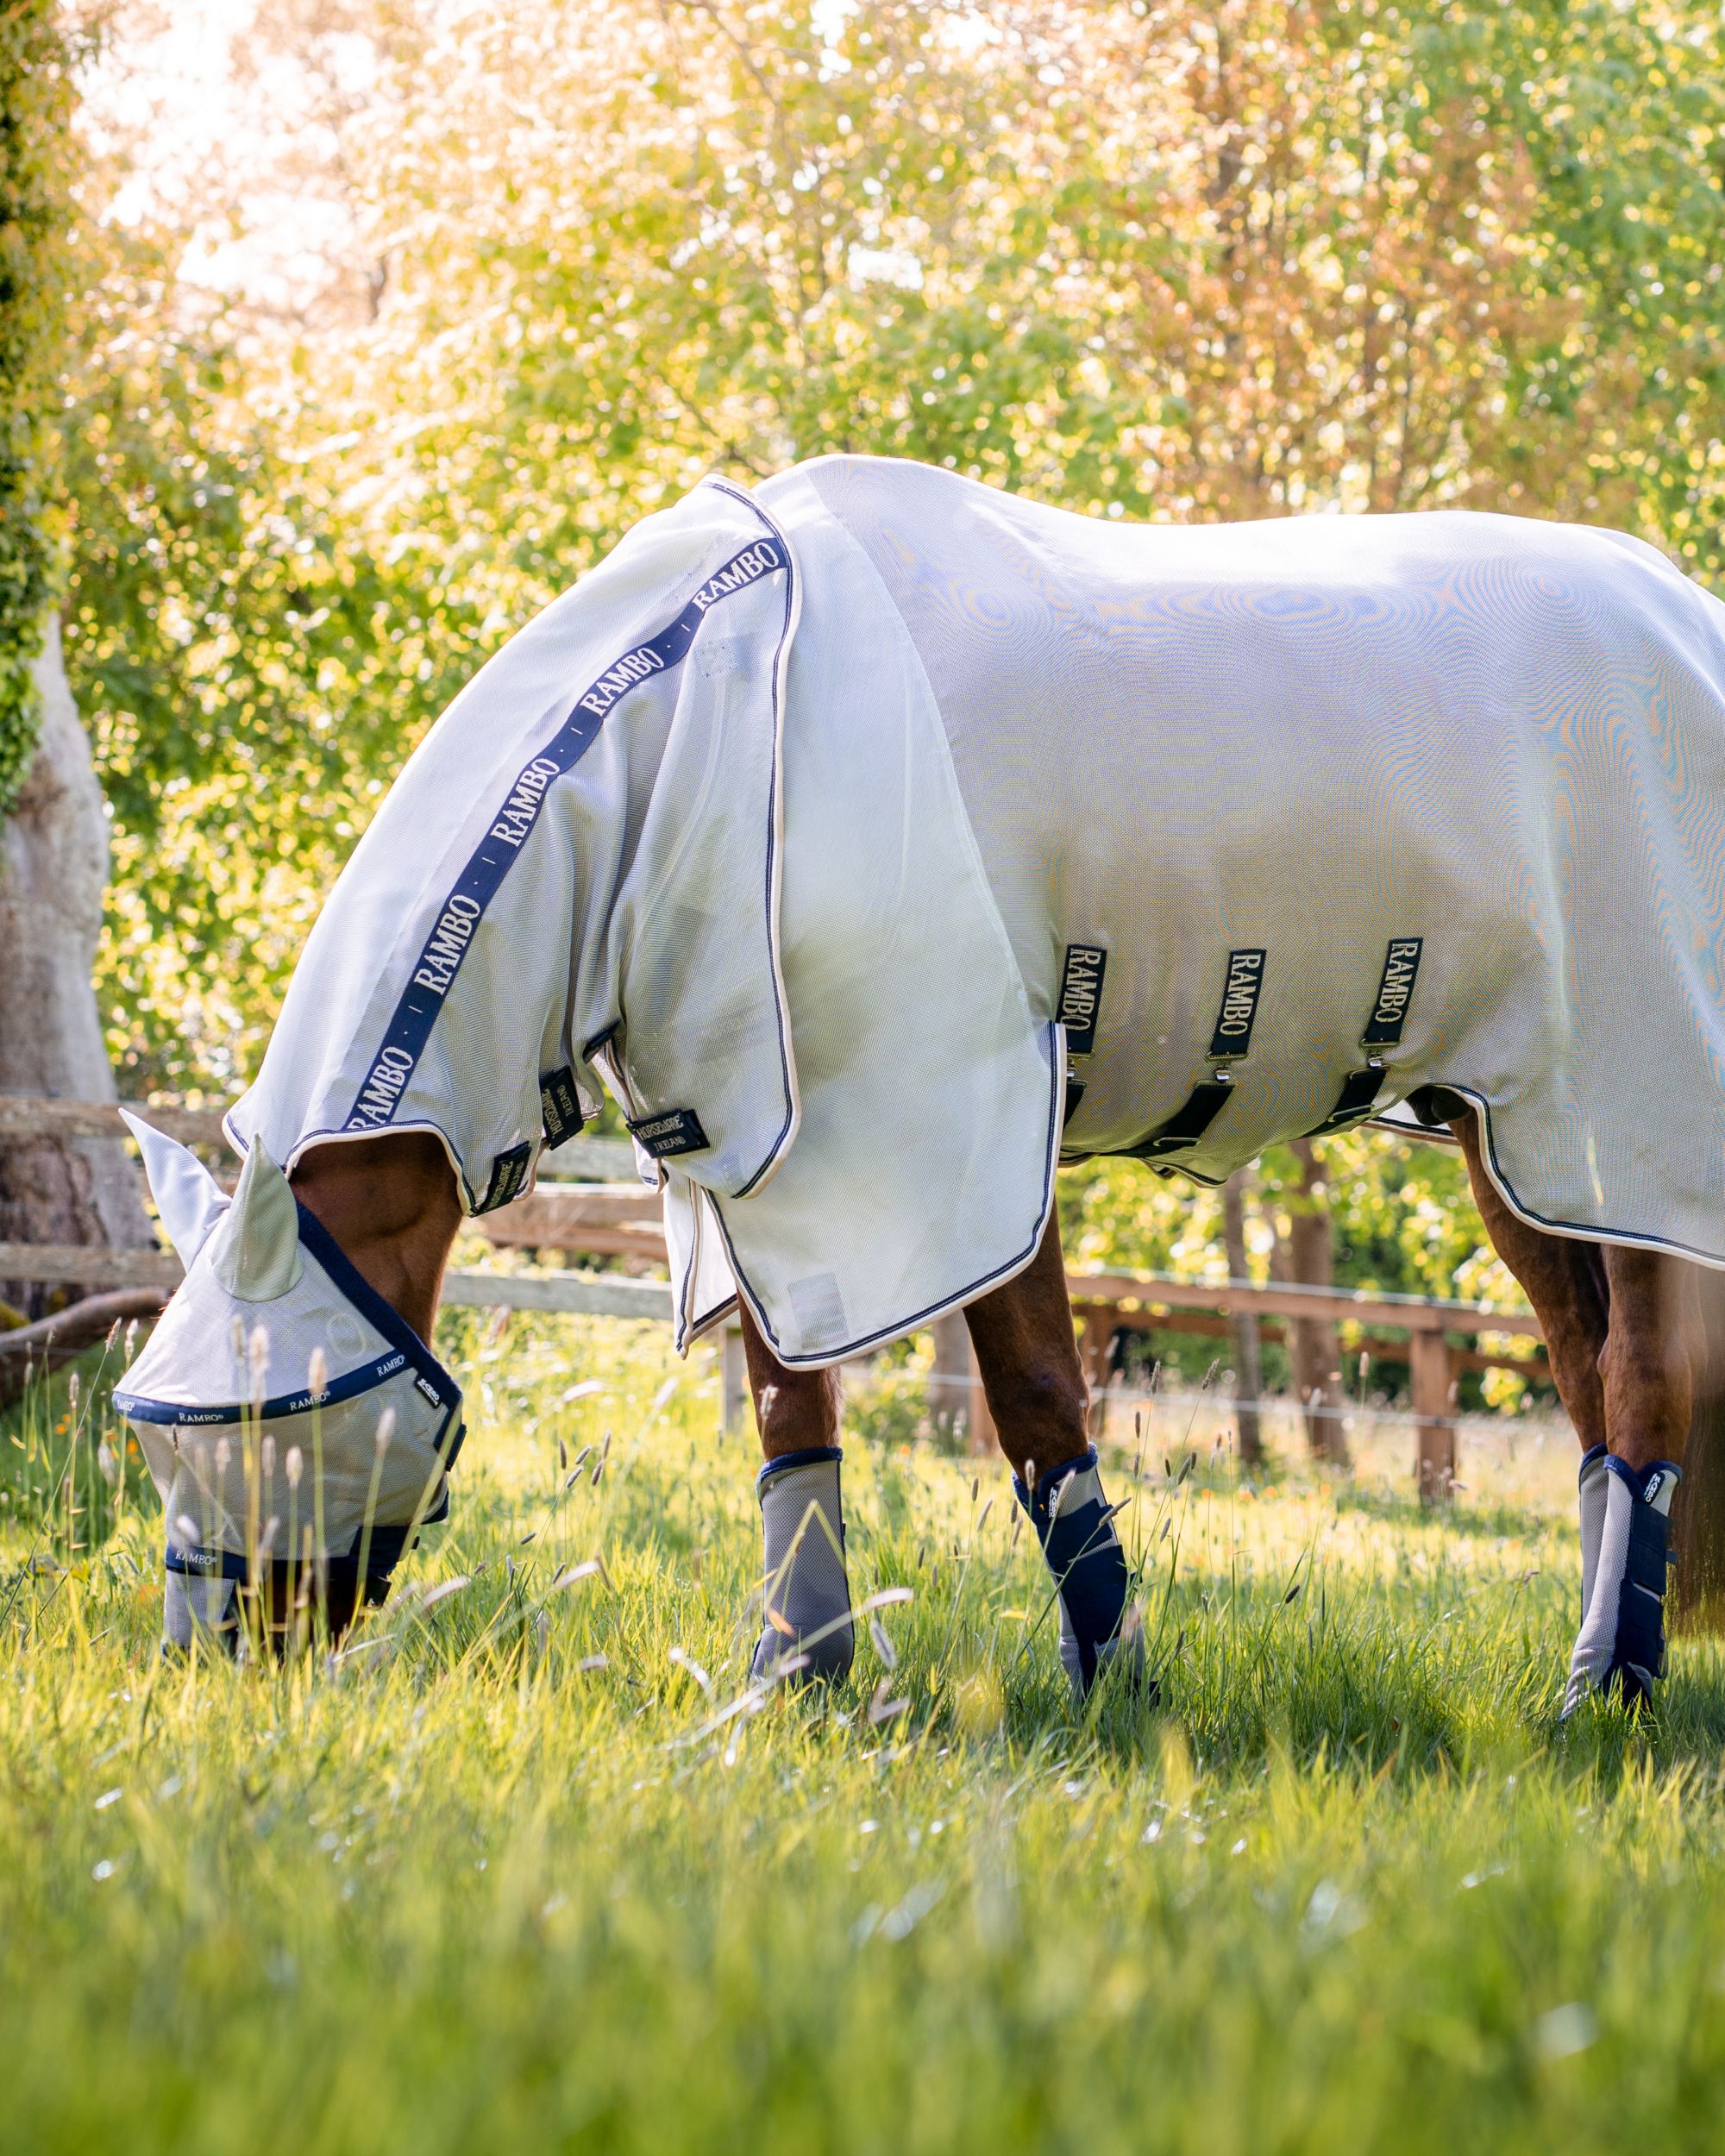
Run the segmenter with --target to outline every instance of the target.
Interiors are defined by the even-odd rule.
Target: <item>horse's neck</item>
[[[440,1141],[425,1132],[404,1132],[378,1138],[348,1140],[311,1148],[297,1164],[292,1178],[296,1197],[328,1232],[367,1283],[425,1340],[430,1341],[448,1256],[462,1215],[455,1175]]]

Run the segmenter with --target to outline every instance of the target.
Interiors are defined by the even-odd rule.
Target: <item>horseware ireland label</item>
[[[572,1069],[566,1066],[540,1075],[539,1083],[543,1126],[549,1146],[554,1149],[581,1131],[583,1120]]]
[[[491,1175],[484,1197],[474,1211],[484,1213],[511,1202],[521,1192],[528,1177],[532,1148],[525,1142],[494,1156]]]
[[[1247,1054],[1263,983],[1265,954],[1263,949],[1231,950],[1220,1010],[1208,1053],[1211,1059],[1239,1057]]]
[[[1064,1029],[1067,1050],[1075,1056],[1088,1056],[1095,1052],[1095,1037],[1107,954],[1102,947],[1069,944],[1065,951],[1057,1018]]]
[[[1368,1049],[1400,1044],[1422,953],[1422,937],[1392,939],[1388,945],[1385,962],[1372,1014],[1362,1037],[1362,1045]]]
[[[661,1160],[706,1149],[710,1143],[694,1110],[683,1108],[630,1122],[627,1125],[633,1138],[651,1157]]]

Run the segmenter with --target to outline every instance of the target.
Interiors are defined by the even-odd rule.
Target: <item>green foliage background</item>
[[[347,307],[263,321],[185,282],[186,230],[87,222],[72,310],[77,355],[66,385],[72,665],[113,807],[117,874],[100,991],[128,1088],[228,1091],[253,1068],[307,924],[392,774],[472,667],[641,516],[715,467],[747,479],[827,449],[918,456],[1093,514],[1178,519],[1460,505],[1634,529],[1711,580],[1725,567],[1725,51],[1717,9],[1699,4],[1226,0],[1213,7],[1107,0],[1018,8],[543,0],[452,17],[428,0],[362,0],[312,11],[267,5],[257,32],[315,67],[363,46],[367,84],[328,115],[361,269]],[[1326,1151],[1344,1278],[1440,1293],[1496,1288],[1455,1162],[1353,1138]],[[1213,1201],[1107,1165],[1073,1182],[1069,1229],[1083,1261],[1213,1265]],[[1266,1208],[1284,1205],[1289,1163],[1263,1166]]]
[[[66,229],[70,220],[68,125],[72,101],[67,42],[56,0],[15,0],[0,10],[0,818],[15,801],[34,749],[39,719],[30,670],[61,566],[53,493],[52,410],[62,328]]]

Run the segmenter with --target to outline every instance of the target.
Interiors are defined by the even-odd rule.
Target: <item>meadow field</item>
[[[116,1491],[99,1383],[37,1395],[0,1427],[0,2147],[35,2152],[653,2152],[1253,2151],[1714,2148],[1725,2096],[1725,1670],[1713,1645],[1680,1645],[1656,1721],[1598,1709],[1562,1733],[1554,1720],[1578,1589],[1568,1432],[1526,1422],[1469,1432],[1453,1512],[1427,1518],[1410,1501],[1406,1429],[1382,1427],[1351,1482],[1313,1474],[1283,1431],[1283,1468],[1254,1489],[1235,1475],[1220,1405],[1169,1398],[1113,1463],[1163,1694],[1154,1707],[1107,1695],[1075,1716],[1057,1675],[1046,1585],[999,1464],[853,1438],[845,1463],[854,1593],[880,1597],[849,1685],[829,1696],[751,1696],[754,1440],[720,1438],[712,1357],[676,1365],[652,1328],[518,1320],[500,1337],[457,1313],[443,1344],[468,1386],[472,1426],[455,1511],[350,1651],[286,1666],[165,1666],[158,1660],[160,1520],[131,1476]]]

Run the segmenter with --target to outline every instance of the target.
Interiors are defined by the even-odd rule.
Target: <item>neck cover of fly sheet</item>
[[[665,1197],[682,1346],[743,1292],[781,1360],[828,1364],[977,1296],[1029,1262],[1048,1215],[1056,1158],[1118,1151],[1214,1181],[1281,1138],[1333,1127],[1440,1086],[1484,1108],[1492,1170],[1515,1209],[1538,1224],[1725,1260],[1725,611],[1640,542],[1601,532],[1473,515],[1304,519],[1237,527],[1129,526],[1054,511],[920,466],[847,457],[800,467],[748,494],[712,480],[642,526],[483,669],[414,755],[356,851],[310,939],[257,1084],[230,1116],[232,1135],[288,1165],[311,1143],[405,1128],[440,1133],[474,1211],[508,1201],[610,1086]]]
[[[596,1062],[626,1088],[621,1038],[664,1090],[625,1100],[630,1112],[700,1101],[705,1173],[739,1194],[766,1180],[797,1128],[796,1083],[778,962],[781,674],[798,606],[798,580],[769,521],[730,486],[710,484],[636,527],[601,565],[509,642],[445,711],[398,777],[335,887],[299,961],[257,1081],[229,1112],[228,1129],[242,1150],[257,1139],[289,1168],[314,1143],[403,1129],[435,1131],[448,1146],[468,1211],[489,1211],[526,1190],[544,1139],[571,1134],[599,1103]],[[696,1143],[693,1125],[647,1136],[662,1150]]]
[[[604,1081],[624,1106],[649,1180],[664,1185],[682,1347],[745,1293],[784,1359],[824,1363],[977,1293],[1029,1261],[1051,1203],[1061,1075],[1052,1023],[1032,1015],[967,823],[940,718],[915,654],[862,553],[811,495],[788,502],[800,530],[724,484],[711,482],[631,531],[602,565],[517,636],[470,684],[409,761],[337,883],[302,956],[257,1082],[229,1114],[230,1134],[290,1166],[315,1143],[417,1128],[442,1138],[474,1212],[523,1194],[544,1147],[578,1131]],[[768,1202],[794,1163],[787,1196]]]

